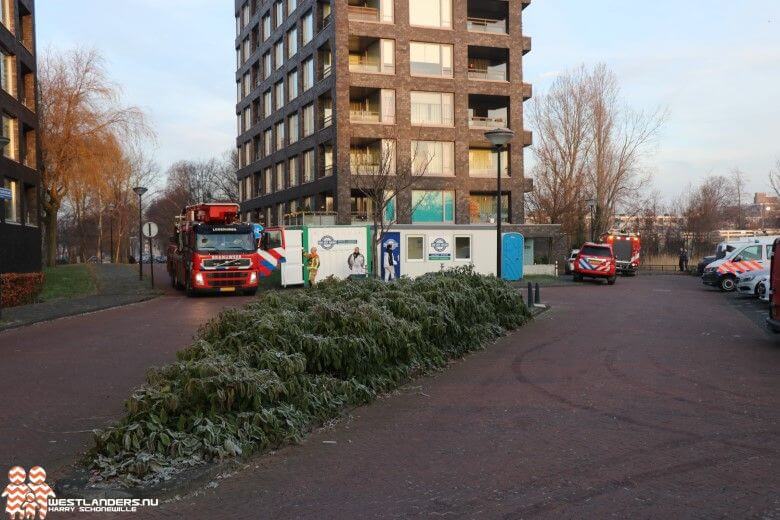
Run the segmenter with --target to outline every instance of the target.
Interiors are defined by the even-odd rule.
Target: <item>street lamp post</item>
[[[497,263],[496,270],[498,279],[502,278],[502,191],[501,180],[502,174],[501,153],[505,150],[508,143],[513,139],[515,134],[512,130],[505,128],[497,128],[492,130],[485,132],[485,136],[491,143],[497,156],[497,194],[496,198],[497,216],[497,226],[496,230],[497,234]]]
[[[143,247],[142,224],[142,197],[149,189],[140,186],[132,189],[138,195],[139,201],[139,212],[138,231],[139,251],[139,255],[137,260],[139,265],[139,279],[143,281],[143,264],[142,259]]]
[[[0,157],[2,157],[5,147],[10,143],[10,139],[4,135],[0,134]],[[2,316],[2,266],[0,263],[0,319]],[[0,197],[0,213],[4,215],[5,211],[5,200]],[[0,252],[0,262],[2,262],[3,256]]]
[[[589,199],[585,202],[589,210],[590,220],[590,240],[592,243],[595,239],[594,234],[594,228],[595,212],[597,205],[597,201],[594,199]]]

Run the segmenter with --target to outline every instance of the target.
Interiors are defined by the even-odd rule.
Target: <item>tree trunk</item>
[[[44,212],[46,252],[46,265],[53,268],[56,264],[57,252],[57,212]]]

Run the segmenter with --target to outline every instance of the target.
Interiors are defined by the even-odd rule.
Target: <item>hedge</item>
[[[44,282],[44,275],[41,271],[36,273],[6,273],[0,275],[0,284],[2,284],[2,307],[5,308],[34,303],[43,288]]]
[[[178,353],[175,363],[148,371],[146,384],[134,392],[126,403],[127,415],[116,424],[94,434],[95,444],[87,456],[95,480],[115,480],[124,485],[148,484],[167,479],[185,467],[246,454],[297,441],[313,427],[342,413],[345,407],[363,404],[417,375],[444,366],[449,358],[457,358],[508,330],[521,326],[531,317],[518,291],[496,278],[478,275],[465,268],[423,276],[413,281],[404,278],[389,285],[373,279],[339,282],[328,280],[306,291],[269,291],[245,307],[225,311],[200,329],[192,346]]]

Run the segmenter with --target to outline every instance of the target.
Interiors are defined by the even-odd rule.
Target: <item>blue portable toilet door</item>
[[[523,264],[524,238],[522,234],[518,233],[504,233],[502,237],[502,278],[509,281],[517,281],[523,278]]]

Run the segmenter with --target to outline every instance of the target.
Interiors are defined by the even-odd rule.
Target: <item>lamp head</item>
[[[513,131],[507,128],[496,128],[488,131],[484,134],[487,139],[496,147],[502,147],[510,142],[514,138],[515,134]]]
[[[146,193],[149,190],[145,187],[144,187],[138,186],[140,187],[134,187],[133,190],[139,197]]]

